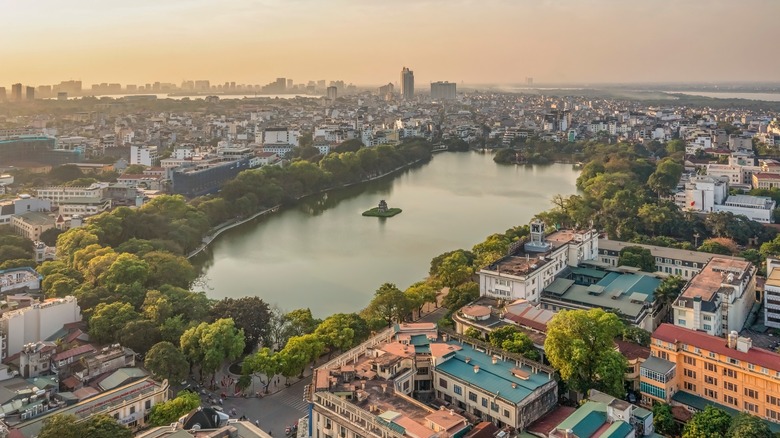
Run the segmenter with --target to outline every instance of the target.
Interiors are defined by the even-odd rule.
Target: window
[[[723,371],[723,375],[732,378],[736,378],[737,376],[737,374],[735,370],[724,368]]]
[[[145,403],[145,410],[147,410],[151,409],[152,405],[151,404],[151,400],[146,400]]]
[[[728,395],[724,395],[724,402],[731,405],[738,406],[738,401],[735,397]]]
[[[694,379],[696,379],[696,372],[692,370],[688,369],[684,369],[684,375],[687,377]]]
[[[475,402],[477,402],[477,397],[476,393],[472,392],[469,392],[469,400]]]
[[[746,401],[745,403],[744,401],[744,406],[745,410],[753,412],[758,412],[758,407],[757,405]]]
[[[713,385],[717,385],[718,384],[717,379],[711,376],[704,375],[704,382],[707,384]]]
[[[709,352],[709,357],[713,359],[717,358],[716,357],[716,354],[712,352]]]
[[[439,382],[439,386],[442,388],[446,389],[448,386],[448,382],[444,378],[440,378]]]
[[[770,396],[772,395],[767,395],[766,397],[767,403],[777,406],[780,406],[780,397]]]
[[[492,411],[497,412],[499,411],[499,407],[497,403],[495,402],[491,402],[490,405]]]
[[[704,315],[703,318],[704,321],[711,321],[712,319],[713,318],[709,315]]]
[[[686,324],[686,320],[684,319],[678,319],[678,323],[676,324],[679,326],[683,326],[683,328]]]
[[[641,392],[661,399],[666,400],[666,394],[665,389],[654,386],[649,384],[645,382],[640,382],[640,390]]]
[[[751,363],[748,364],[748,369],[751,370],[755,370],[755,365]]]
[[[692,357],[686,356],[684,356],[684,363],[688,365],[696,365],[696,359]]]
[[[728,362],[733,365],[738,365],[740,364],[739,360],[732,358],[728,358]]]
[[[717,399],[718,397],[718,395],[716,391],[709,389],[705,388],[704,393],[706,397],[713,399]]]
[[[462,388],[458,385],[453,385],[453,390],[456,395],[462,395]]]
[[[705,362],[704,366],[705,370],[712,372],[717,372],[717,366],[711,363]],[[711,352],[710,354],[712,354]]]
[[[696,385],[692,383],[688,382],[685,382],[684,386],[686,390],[692,392],[696,392]]]
[[[776,421],[780,420],[780,413],[777,412],[769,409],[766,409],[766,416],[771,419]]]
[[[746,396],[753,399],[758,399],[758,391],[752,389],[746,388],[745,387],[745,392],[744,390]]]
[[[511,417],[510,416],[510,413],[508,409],[504,409],[503,412],[503,416],[507,418]]]
[[[703,327],[705,331],[712,331],[712,326],[708,324],[703,324]]]
[[[488,406],[488,402],[487,398],[483,397],[482,400],[482,405],[483,407],[487,407]]]
[[[724,388],[729,391],[736,392],[737,392],[738,388],[737,385],[730,382],[724,382]]]
[[[136,410],[135,406],[131,406],[130,409],[130,415],[135,414]]]

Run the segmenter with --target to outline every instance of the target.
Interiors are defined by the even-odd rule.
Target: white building
[[[772,258],[767,258],[767,279],[764,288],[764,294],[763,298],[764,304],[764,326],[780,329],[780,268],[780,260]]]
[[[703,331],[714,336],[722,336],[733,331],[741,332],[751,308],[755,304],[756,274],[756,267],[748,261],[718,257],[713,257],[708,263],[688,284],[673,304],[673,321],[675,325],[695,330]]]
[[[25,344],[39,342],[52,336],[66,324],[76,322],[81,320],[80,308],[75,297],[69,296],[64,298],[50,299],[42,303],[36,303],[31,306],[3,313],[0,317],[0,349],[2,353],[2,359],[20,352]]]
[[[159,160],[158,150],[156,146],[135,146],[131,146],[130,160],[130,164],[133,165],[137,164],[149,167],[156,166]]]
[[[486,267],[479,270],[480,295],[513,301],[519,299],[525,299],[535,304],[539,302],[542,290],[554,281],[556,276],[568,266],[577,266],[580,261],[598,259],[598,233],[594,230],[575,231],[569,230],[560,230],[545,237],[545,227],[543,222],[537,220],[531,223],[531,233],[528,240],[520,242],[509,250],[511,254]]]
[[[684,209],[692,211],[707,212],[715,211],[715,206],[723,203],[728,195],[728,183],[725,179],[715,178],[708,176],[693,176],[685,185],[685,204]]]
[[[768,197],[753,196],[747,195],[730,195],[722,205],[715,205],[714,211],[719,212],[730,212],[736,215],[743,215],[754,221],[762,223],[773,223],[773,212],[776,206],[775,201]]]
[[[40,289],[40,287],[42,276],[32,269],[28,267],[3,270],[0,270],[0,294],[6,295],[15,293],[16,291],[27,290],[32,290],[36,291]]]
[[[293,130],[282,127],[273,127],[271,128],[266,128],[263,133],[263,141],[264,149],[266,145],[278,145],[283,144],[297,147],[299,144],[299,136],[300,134],[298,130]]]
[[[58,207],[63,202],[71,203],[76,202],[84,202],[94,204],[100,204],[104,197],[104,191],[108,184],[102,184],[96,183],[86,187],[67,187],[63,186],[42,188],[37,190],[37,194],[38,198],[51,201],[51,206]]]
[[[5,224],[10,224],[11,220],[14,215],[21,215],[30,212],[50,212],[53,204],[47,199],[35,198],[23,193],[17,198],[0,202],[0,225]]]

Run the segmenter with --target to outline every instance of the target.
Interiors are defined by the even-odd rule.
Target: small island
[[[381,200],[377,207],[372,208],[362,213],[363,216],[378,217],[392,217],[402,212],[402,209],[398,208],[388,208],[387,204],[385,200]]]

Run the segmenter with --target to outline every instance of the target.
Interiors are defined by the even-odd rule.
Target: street
[[[223,407],[224,413],[230,413],[232,408],[236,408],[236,415],[230,417],[235,418],[246,416],[248,420],[254,422],[259,419],[261,429],[280,437],[284,436],[285,427],[297,423],[298,419],[308,414],[308,403],[303,400],[303,388],[311,382],[310,376],[278,392],[261,398],[234,398],[230,397],[224,401]]]

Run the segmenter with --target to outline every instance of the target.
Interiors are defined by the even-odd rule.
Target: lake
[[[365,307],[377,288],[384,282],[393,282],[402,290],[427,275],[431,259],[441,253],[460,248],[468,249],[491,234],[519,225],[527,224],[536,213],[550,208],[552,196],[574,194],[578,171],[569,164],[534,166],[496,165],[489,153],[439,153],[429,162],[379,180],[310,197],[275,214],[260,218],[225,232],[192,261],[202,269],[205,289],[209,298],[239,297],[253,294],[286,310],[309,307],[318,318],[335,313],[357,311]],[[391,218],[362,217],[361,212],[377,205],[383,198],[390,207],[403,208],[403,213]]]

